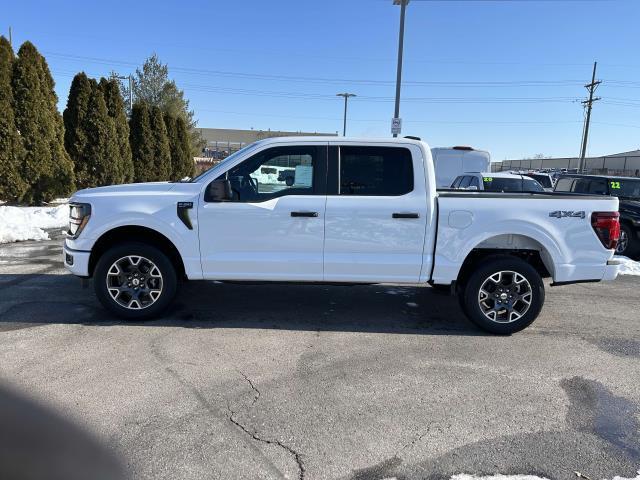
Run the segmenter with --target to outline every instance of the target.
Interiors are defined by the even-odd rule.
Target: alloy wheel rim
[[[513,271],[499,271],[488,276],[481,285],[478,295],[478,302],[480,309],[485,317],[490,320],[497,323],[511,323],[517,321],[528,312],[532,302],[533,297],[533,293],[531,285],[525,277],[517,272]]]
[[[616,247],[616,253],[622,253],[626,250],[628,243],[628,237],[626,233],[623,229],[621,229],[619,238],[618,243]]]
[[[161,295],[163,288],[163,278],[159,269],[152,261],[145,257],[136,255],[129,255],[116,260],[107,271],[106,280],[107,289],[112,299],[120,306],[132,310],[138,310],[147,308],[154,304]]]

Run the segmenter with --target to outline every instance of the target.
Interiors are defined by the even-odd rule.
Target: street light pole
[[[127,76],[117,76],[116,78],[124,80],[128,79],[129,85],[129,100],[130,112],[132,112],[133,104],[133,98],[132,79],[132,75],[130,74]]]
[[[335,95],[338,96],[344,97],[344,109],[343,130],[343,136],[346,136],[346,128],[347,112],[347,108],[348,98],[357,96],[356,94],[350,93],[344,92],[346,93],[339,93]]]
[[[405,11],[409,0],[393,0],[393,5],[401,5],[399,37],[398,46],[397,71],[396,88],[395,101],[394,118],[399,118],[400,102],[401,81],[402,73],[403,46],[404,36]],[[397,133],[393,133],[393,137],[397,137]]]

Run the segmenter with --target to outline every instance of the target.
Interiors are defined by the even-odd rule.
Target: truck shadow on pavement
[[[210,282],[191,282],[183,285],[174,303],[165,314],[155,320],[128,322],[122,321],[109,313],[98,303],[92,288],[81,289],[76,279],[66,274],[37,273],[16,275],[0,275],[0,295],[6,299],[0,305],[0,332],[47,324],[124,325],[164,326],[190,328],[244,328],[316,331],[345,331],[378,333],[421,334],[485,335],[467,320],[461,311],[456,298],[427,287],[417,286],[371,285],[343,286],[274,284],[233,284]]]

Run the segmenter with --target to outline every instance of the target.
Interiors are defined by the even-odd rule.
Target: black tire
[[[177,291],[177,276],[175,268],[171,261],[163,252],[148,244],[136,242],[128,242],[113,247],[106,251],[99,259],[93,274],[93,282],[96,295],[103,306],[118,317],[128,320],[141,320],[153,318],[162,313],[172,303]],[[160,291],[154,299],[148,294],[137,302],[139,308],[128,308],[115,300],[109,292],[109,281],[113,282],[114,274],[110,280],[106,277],[115,262],[126,257],[142,257],[152,263],[159,271],[161,283],[155,285]],[[144,280],[157,282],[157,271],[153,269],[154,275],[150,275]],[[120,302],[125,303],[129,297],[125,296]],[[140,268],[145,269],[144,263]],[[147,284],[140,290],[147,288]]]
[[[484,330],[492,333],[506,335],[520,331],[530,325],[538,316],[544,303],[545,295],[544,285],[541,277],[533,266],[517,257],[506,255],[497,255],[488,257],[479,263],[465,283],[460,293],[460,302],[464,313],[475,325]],[[496,288],[490,292],[498,298],[506,293],[508,299],[495,299],[487,296],[482,304],[480,300],[480,290],[484,283],[485,289]],[[508,283],[516,280],[516,276],[512,272],[522,277],[528,282],[508,287]],[[498,272],[504,272],[502,282],[495,283],[495,278],[501,278]],[[493,314],[495,319],[489,318],[482,309],[487,309],[489,315]],[[518,296],[526,298],[517,300]],[[525,295],[529,291],[531,296]],[[530,301],[527,308],[526,301]],[[511,295],[515,300],[509,299]],[[512,321],[506,320],[513,317]]]
[[[619,242],[618,247],[616,250],[616,255],[625,256],[631,258],[635,257],[640,249],[639,244],[640,242],[637,238],[637,234],[629,225],[625,223],[621,223],[620,228],[620,239],[621,241],[626,237],[626,245],[624,249],[618,250],[623,244],[622,242]]]

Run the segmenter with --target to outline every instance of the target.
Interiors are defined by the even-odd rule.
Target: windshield
[[[622,197],[627,197],[631,198],[640,199],[640,180],[630,179],[631,180],[621,179],[613,179],[609,181],[611,189],[611,195]]]
[[[489,177],[483,177],[484,190],[494,192],[540,192],[544,190],[540,184],[533,179],[523,178],[511,178]]]
[[[254,143],[249,144],[225,158],[223,161],[204,171],[197,176],[191,179],[191,183],[196,183],[206,175],[211,169],[227,163],[233,160],[248,150],[253,147]]]

